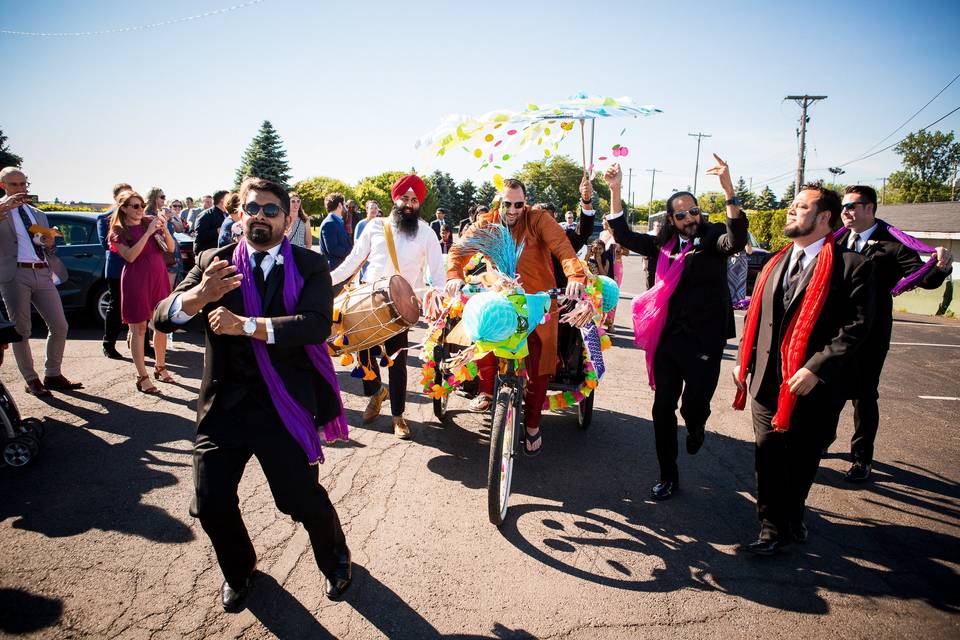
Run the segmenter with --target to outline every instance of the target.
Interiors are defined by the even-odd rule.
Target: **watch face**
[[[256,330],[257,324],[255,318],[248,318],[244,323],[243,328],[244,332],[248,335],[252,335]]]

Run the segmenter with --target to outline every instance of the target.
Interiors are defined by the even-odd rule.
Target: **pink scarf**
[[[632,313],[636,346],[646,351],[646,361],[649,384],[655,390],[655,383],[653,363],[657,347],[667,318],[669,301],[678,284],[683,271],[684,258],[692,247],[694,242],[689,242],[674,262],[670,264],[670,256],[679,239],[675,234],[660,250],[657,262],[654,286],[632,301]]]

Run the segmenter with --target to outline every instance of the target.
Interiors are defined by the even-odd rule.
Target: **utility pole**
[[[817,101],[825,99],[829,96],[791,95],[784,98],[786,100],[794,100],[801,108],[800,127],[798,132],[799,140],[799,151],[797,173],[795,181],[795,192],[799,194],[800,188],[804,181],[805,159],[805,137],[806,125],[808,121],[807,112],[808,107]]]
[[[659,170],[655,168],[646,170],[652,174],[651,181],[651,186],[650,199],[648,205],[648,218],[653,215],[652,206],[654,190],[655,179],[655,175]]]
[[[632,194],[632,168],[628,168],[628,195],[630,199],[631,208],[634,205],[631,194]]]
[[[695,137],[698,139],[697,146],[697,151],[693,187],[692,192],[695,198],[697,187],[697,182],[699,167],[699,158],[701,142],[702,138],[707,137],[712,137],[712,134],[704,134],[701,132],[694,134],[689,132],[688,136]]]
[[[951,185],[951,201],[956,201],[956,185],[957,181],[958,169],[960,169],[960,163],[955,164],[955,168],[954,175]]]
[[[881,177],[882,183],[882,187],[880,204],[883,205],[885,200],[885,187],[887,179],[886,177]]]

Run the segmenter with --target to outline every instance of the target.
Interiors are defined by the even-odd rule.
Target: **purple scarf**
[[[271,399],[284,425],[306,454],[310,464],[320,463],[324,461],[318,429],[313,416],[291,396],[269,358],[266,342],[255,339],[251,340],[259,370],[267,385]],[[322,341],[318,344],[305,345],[305,349],[313,365],[334,392],[340,407],[339,416],[322,426],[326,442],[334,442],[339,439],[348,440],[348,428],[341,399],[340,389],[326,343]],[[246,315],[254,317],[262,317],[262,301],[255,285],[245,239],[240,239],[233,254],[233,261],[242,277],[241,290]],[[275,264],[274,268],[284,269],[283,300],[287,314],[294,314],[304,282],[296,266],[290,241],[284,236],[279,254],[283,264]]]
[[[675,234],[661,249],[657,261],[654,286],[633,300],[632,311],[636,347],[645,350],[648,379],[650,386],[655,389],[655,382],[653,364],[655,353],[667,318],[669,301],[678,284],[683,271],[684,258],[693,246],[693,241],[689,242],[674,262],[670,265],[670,256],[679,239]]]
[[[893,288],[890,293],[895,297],[919,286],[920,282],[935,266],[938,260],[934,255],[916,271],[900,280]],[[885,229],[896,239],[908,248],[917,252],[922,255],[935,253],[935,249],[895,227],[881,220],[877,220],[878,228]],[[849,229],[842,227],[834,233],[834,239],[838,240]]]

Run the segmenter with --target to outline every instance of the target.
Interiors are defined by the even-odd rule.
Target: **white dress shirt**
[[[794,244],[790,259],[787,268],[784,272],[783,280],[785,287],[789,280],[789,276],[800,255],[803,254],[803,268],[802,272],[808,269],[822,248],[826,239],[826,236],[802,249]]]
[[[855,246],[851,246],[850,240],[853,238],[853,234],[858,232],[852,231],[848,239],[848,248],[860,253],[862,252],[872,234],[878,228],[878,223],[874,223],[871,227],[858,234]]]
[[[22,204],[19,208],[15,208],[8,212],[8,216],[12,216],[13,223],[17,234],[17,244],[18,252],[17,261],[25,263],[39,263],[44,261],[39,258],[34,248],[33,236],[24,225],[20,213],[20,209],[26,212],[28,218],[32,224],[37,224],[36,216],[33,213],[30,206]]]
[[[424,278],[425,270],[429,270],[432,287],[437,290],[442,290],[446,282],[445,264],[439,241],[433,231],[424,220],[419,221],[416,235],[411,238],[399,231],[389,217],[377,218],[369,221],[360,237],[356,240],[352,251],[331,274],[333,284],[341,283],[351,277],[366,260],[368,264],[363,277],[364,283],[397,274],[390,257],[384,233],[384,224],[391,224],[400,273],[411,285],[421,298],[428,288]]]
[[[192,319],[195,315],[188,315],[182,311],[181,294],[178,294],[171,303],[169,314],[170,320],[175,324],[181,325],[186,323]],[[267,251],[267,255],[262,260],[260,267],[263,273],[265,280],[268,276],[270,271],[276,263],[277,257],[281,248],[280,243]],[[275,344],[275,339],[271,318],[264,318],[266,327],[268,344]],[[250,244],[246,245],[251,272],[255,265],[253,255],[257,250],[253,248]]]

